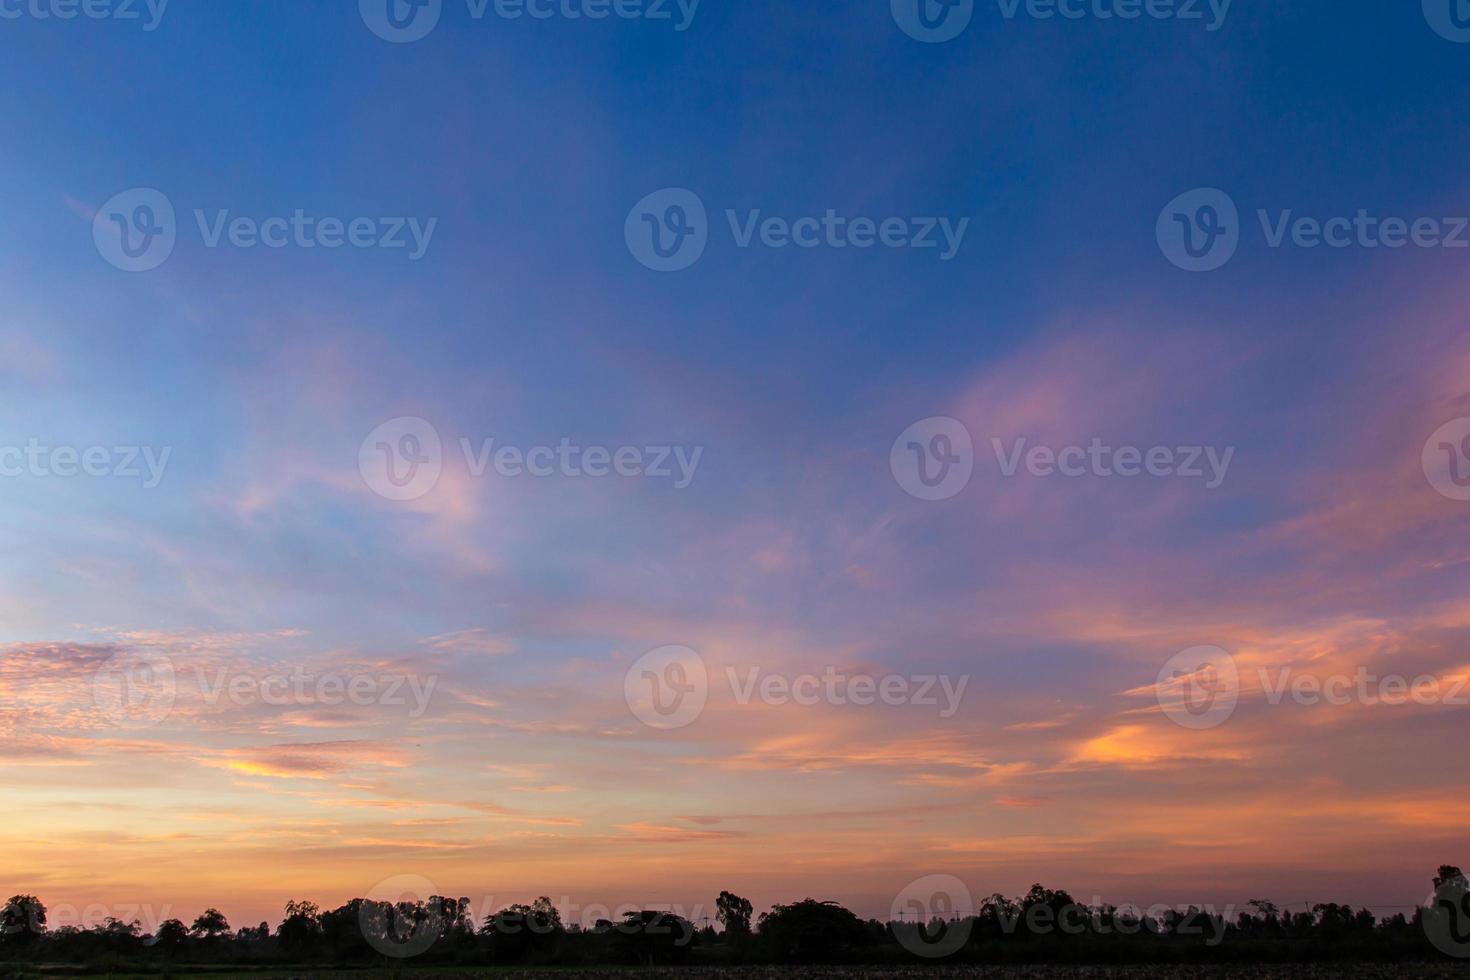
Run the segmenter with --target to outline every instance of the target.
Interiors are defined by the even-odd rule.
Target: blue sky
[[[1345,821],[1337,845],[1373,847],[1389,813],[1457,817],[1428,758],[1401,765],[1453,715],[1340,721],[1372,746],[1352,766],[1329,752],[1323,728],[1256,711],[1207,746],[1128,705],[1176,649],[1218,643],[1251,664],[1352,665],[1411,652],[1414,671],[1456,677],[1463,511],[1427,486],[1418,459],[1430,432],[1463,412],[1463,253],[1451,248],[1269,248],[1256,215],[1446,217],[1467,214],[1461,95],[1470,48],[1437,35],[1418,6],[1234,2],[1220,30],[1181,20],[1009,19],[990,1],[951,42],[923,44],[900,31],[886,2],[828,6],[703,1],[685,32],[667,22],[474,19],[454,0],[424,40],[391,45],[369,31],[354,3],[172,1],[155,31],[117,20],[0,19],[8,222],[0,241],[0,443],[170,447],[167,477],[154,489],[125,479],[6,479],[0,637],[22,674],[55,655],[82,690],[104,654],[136,649],[243,664],[388,662],[443,678],[463,698],[425,719],[366,719],[323,742],[318,727],[246,711],[222,727],[187,711],[135,751],[256,780],[208,786],[213,805],[247,791],[283,801],[251,814],[255,831],[295,821],[302,779],[354,828],[378,796],[432,810],[456,793],[524,815],[499,788],[373,750],[389,737],[471,758],[481,723],[556,784],[563,852],[580,857],[635,844],[694,896],[760,845],[855,902],[935,866],[1010,886],[1088,800],[1087,840],[1120,862],[1179,813],[1139,810],[1190,784],[1151,743],[1226,770],[1212,821],[1279,814],[1282,772],[1313,779]],[[975,704],[941,727],[815,711],[772,724],[728,704],[676,736],[637,729],[620,697],[623,671],[645,650],[676,642],[699,649],[711,663],[967,673]],[[989,440],[1084,444],[1095,435],[1126,446],[1236,446],[1230,477],[1216,490],[1183,480],[1004,480]],[[466,474],[458,439],[508,444],[704,447],[695,480],[503,480]],[[960,250],[736,247],[725,212],[969,220]],[[204,247],[193,213],[438,220],[426,250]],[[1138,879],[1087,855],[1055,868],[1097,888],[1185,889],[1204,898],[1301,878],[1347,889],[1332,858],[1295,849],[1288,828],[1238,870],[1149,866]],[[64,697],[34,705],[12,690],[0,736],[67,764],[23,770],[38,806],[88,789],[75,775],[120,749]],[[918,853],[876,849],[868,872],[811,850],[788,798],[815,791],[895,808],[912,821]],[[962,495],[932,504],[912,498],[889,473],[890,444],[908,425],[937,415],[959,418],[973,433],[977,476]],[[372,493],[357,469],[360,444],[377,426],[404,415],[429,419],[445,443],[445,476],[429,494],[402,506]],[[1240,209],[1242,243],[1224,268],[1195,275],[1173,266],[1154,235],[1161,208],[1191,188],[1221,188]],[[623,223],[640,198],[668,187],[691,189],[708,211],[710,245],[689,269],[659,274],[630,254]],[[92,219],[117,193],[158,189],[178,212],[178,246],[158,269],[128,274],[102,258]],[[301,861],[342,891],[413,861],[374,826],[375,851],[313,840]],[[1370,866],[1358,899],[1409,896],[1451,832],[1435,824],[1412,856]],[[612,892],[619,867],[593,881],[545,854],[530,823],[517,880]],[[193,896],[214,887],[162,844],[146,858],[178,865],[149,886]],[[767,809],[722,837],[685,818],[750,799]],[[669,756],[699,771],[661,797],[637,777]],[[477,868],[479,825],[435,836],[452,863]],[[627,748],[622,784],[584,765],[611,738]],[[848,845],[871,848],[883,820],[853,817]],[[285,900],[261,884],[241,899],[252,916]],[[751,888],[774,900],[791,882],[774,873]],[[906,737],[932,749],[925,762],[903,760]],[[1281,759],[1265,748],[1291,737],[1304,747]],[[144,889],[140,863],[111,886]],[[1015,843],[990,855],[967,834]],[[430,775],[411,783],[382,758]],[[36,847],[27,869],[58,861]]]

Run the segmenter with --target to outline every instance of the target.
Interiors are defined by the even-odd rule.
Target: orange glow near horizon
[[[930,873],[958,875],[976,896],[1023,893],[1034,881],[1111,902],[1242,902],[1255,897],[1403,903],[1422,899],[1435,866],[1462,858],[1468,806],[1458,789],[1464,710],[1459,704],[1301,704],[1268,696],[1278,671],[1317,677],[1357,671],[1464,682],[1470,610],[1438,577],[1461,561],[1445,533],[1464,513],[1423,486],[1415,438],[1444,413],[1465,358],[1395,366],[1413,389],[1443,393],[1410,416],[1390,416],[1375,402],[1353,407],[1381,455],[1355,469],[1250,470],[1216,496],[1176,488],[998,482],[973,491],[985,503],[943,511],[946,546],[998,557],[984,589],[959,588],[936,572],[948,552],[916,550],[906,536],[931,516],[884,486],[860,500],[823,490],[804,527],[741,518],[692,524],[664,558],[718,598],[689,606],[636,599],[668,582],[638,567],[593,566],[585,596],[528,594],[397,637],[340,636],[240,596],[257,628],[111,626],[15,627],[0,652],[0,763],[6,778],[3,886],[63,909],[137,909],[146,922],[221,907],[235,926],[277,921],[288,898],[335,906],[395,876],[416,875],[483,910],[544,895],[573,910],[656,904],[709,914],[721,888],[766,905],[812,895],[879,917],[906,882]],[[1108,369],[1143,356],[1164,378],[1197,377],[1201,357],[1183,348],[1067,331],[973,381],[953,399],[952,415],[1040,439],[1078,437],[1078,417],[1098,428],[1138,426],[1189,393],[1170,382],[1119,392]],[[406,576],[395,587],[456,588],[513,563],[516,527],[540,506],[531,497],[486,495],[456,479],[408,513],[389,513],[351,482],[292,467],[292,456],[209,501],[261,528],[303,491],[373,514]],[[953,715],[917,703],[772,703],[739,690],[749,676],[825,676],[938,675],[969,680]],[[1230,650],[1241,668],[1239,705],[1226,723],[1202,731],[1176,725],[1158,705],[1156,675],[1170,655],[1200,643]],[[667,731],[643,725],[624,698],[627,673],[644,652],[672,642],[696,649],[709,669],[708,703],[693,723]],[[164,718],[98,699],[98,674],[119,655],[168,663],[175,689]],[[1270,495],[1284,516],[1252,527],[1234,515],[1200,547],[1174,546],[1163,532]],[[158,552],[184,576],[207,581],[219,556]],[[1110,514],[1106,534],[1065,523],[1082,497]],[[318,375],[341,387],[327,401],[352,401],[352,383],[318,350]],[[812,610],[795,609],[785,595],[814,596]]]

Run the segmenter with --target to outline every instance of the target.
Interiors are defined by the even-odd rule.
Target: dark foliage
[[[763,912],[752,930],[751,902],[723,891],[716,902],[724,932],[702,929],[677,914],[652,910],[630,912],[621,920],[566,924],[548,897],[490,912],[476,928],[469,899],[435,896],[424,902],[384,903],[359,898],[325,913],[312,901],[289,901],[274,933],[266,923],[232,932],[223,913],[208,908],[189,925],[171,918],[146,935],[139,924],[110,918],[91,928],[48,928],[47,909],[35,896],[16,895],[0,907],[0,959],[20,963],[57,963],[115,970],[153,967],[165,973],[175,964],[309,964],[362,965],[407,960],[425,964],[636,965],[763,963],[1046,962],[1283,962],[1369,960],[1403,962],[1442,959],[1445,934],[1470,947],[1470,885],[1458,868],[1446,865],[1434,877],[1435,897],[1427,907],[1383,917],[1338,903],[1316,904],[1311,910],[1287,911],[1260,899],[1228,918],[1191,908],[1150,916],[1111,907],[1080,905],[1069,893],[1036,886],[1018,899],[993,894],[972,915],[949,912],[922,922],[865,922],[837,903],[807,899]]]

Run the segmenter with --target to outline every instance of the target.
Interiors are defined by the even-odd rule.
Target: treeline
[[[753,922],[751,902],[724,891],[716,901],[720,931],[666,911],[646,910],[589,923],[565,923],[550,899],[509,906],[474,922],[469,898],[434,897],[426,901],[390,903],[356,899],[328,912],[307,901],[290,901],[274,931],[267,923],[235,929],[217,909],[208,909],[189,924],[171,918],[147,933],[139,923],[110,918],[97,925],[48,927],[46,906],[33,896],[13,896],[0,911],[0,958],[14,962],[79,964],[105,969],[215,964],[254,966],[311,964],[349,966],[413,959],[415,965],[543,965],[972,962],[1163,962],[1347,960],[1421,960],[1470,955],[1470,887],[1458,868],[1443,865],[1434,879],[1435,897],[1429,907],[1379,918],[1368,910],[1328,902],[1300,912],[1283,911],[1268,901],[1252,901],[1243,910],[1172,909],[1155,913],[1078,903],[1069,893],[1037,886],[1016,899],[994,894],[974,914],[940,914],[896,921],[864,920],[837,903],[812,900],[774,906]]]

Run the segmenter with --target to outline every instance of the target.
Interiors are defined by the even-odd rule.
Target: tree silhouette
[[[759,919],[760,935],[777,958],[804,961],[832,957],[865,942],[867,935],[863,925],[853,913],[835,902],[808,899],[789,905],[775,905]]]
[[[182,921],[175,919],[170,919],[161,923],[153,937],[152,945],[166,952],[178,952],[184,948],[188,937],[188,930]]]
[[[1458,866],[1441,865],[1434,879],[1434,891],[1429,907],[1420,913],[1420,923],[1433,944],[1443,952],[1457,952],[1461,955],[1470,950],[1470,882]]]
[[[1239,921],[1239,927],[1245,934],[1257,937],[1275,937],[1281,935],[1281,916],[1279,908],[1275,903],[1265,900],[1256,899],[1246,903],[1250,912],[1241,914]]]
[[[1441,865],[1433,880],[1434,885],[1437,890],[1446,884],[1466,881],[1466,876],[1459,867],[1452,865]]]
[[[564,929],[559,912],[548,897],[542,896],[531,905],[515,904],[487,916],[480,933],[489,938],[492,957],[499,961],[519,960],[533,954],[544,956],[551,955],[560,944]]]
[[[434,896],[429,899],[428,905],[439,922],[442,937],[460,936],[473,933],[474,927],[470,912],[471,904],[469,897],[454,898],[439,896]]]
[[[25,945],[35,941],[44,933],[47,921],[47,909],[35,896],[25,895],[17,895],[9,899],[0,911],[0,941],[18,945]]]
[[[298,950],[303,951],[309,948],[317,937],[321,935],[320,908],[313,902],[291,900],[285,906],[285,918],[278,928],[277,935],[283,947],[289,950]]]
[[[337,909],[320,914],[321,940],[338,962],[352,962],[373,957],[374,951],[370,944],[373,940],[386,939],[391,915],[391,905],[358,898]]]
[[[206,939],[212,939],[227,934],[231,929],[225,916],[218,909],[210,908],[196,918],[189,931],[195,936]]]
[[[642,965],[656,965],[680,961],[686,957],[695,934],[694,924],[671,912],[652,910],[630,911],[621,923],[614,926],[618,946],[624,960]]]
[[[744,898],[727,891],[722,890],[716,900],[718,921],[724,926],[726,933],[733,937],[750,935],[751,930],[751,917],[753,913],[753,904]]]
[[[1427,906],[1377,919],[1369,909],[1329,902],[1291,912],[1265,900],[1253,900],[1233,920],[1192,906],[1146,915],[1105,905],[1082,906],[1068,892],[1035,885],[1021,897],[990,896],[974,915],[945,921],[963,932],[954,944],[916,948],[902,936],[917,923],[865,921],[835,902],[809,899],[773,907],[751,928],[751,902],[726,890],[715,900],[727,941],[668,911],[639,910],[588,929],[564,925],[558,908],[544,895],[528,905],[515,903],[487,916],[478,934],[471,927],[469,899],[434,896],[425,901],[386,903],[358,898],[325,913],[314,902],[292,900],[273,936],[267,922],[232,933],[220,910],[208,907],[190,926],[170,918],[145,937],[138,922],[110,918],[90,929],[71,925],[47,931],[47,908],[33,895],[15,895],[0,907],[0,976],[29,974],[9,968],[14,963],[76,964],[82,973],[121,972],[166,973],[187,955],[190,963],[284,968],[295,964],[361,966],[393,955],[431,968],[521,962],[542,965],[674,964],[689,961],[697,948],[701,965],[721,966],[742,963],[896,963],[943,959],[957,964],[1070,962],[1298,962],[1328,959],[1415,962],[1470,950],[1470,884],[1459,867],[1442,864],[1434,878],[1436,893]]]

